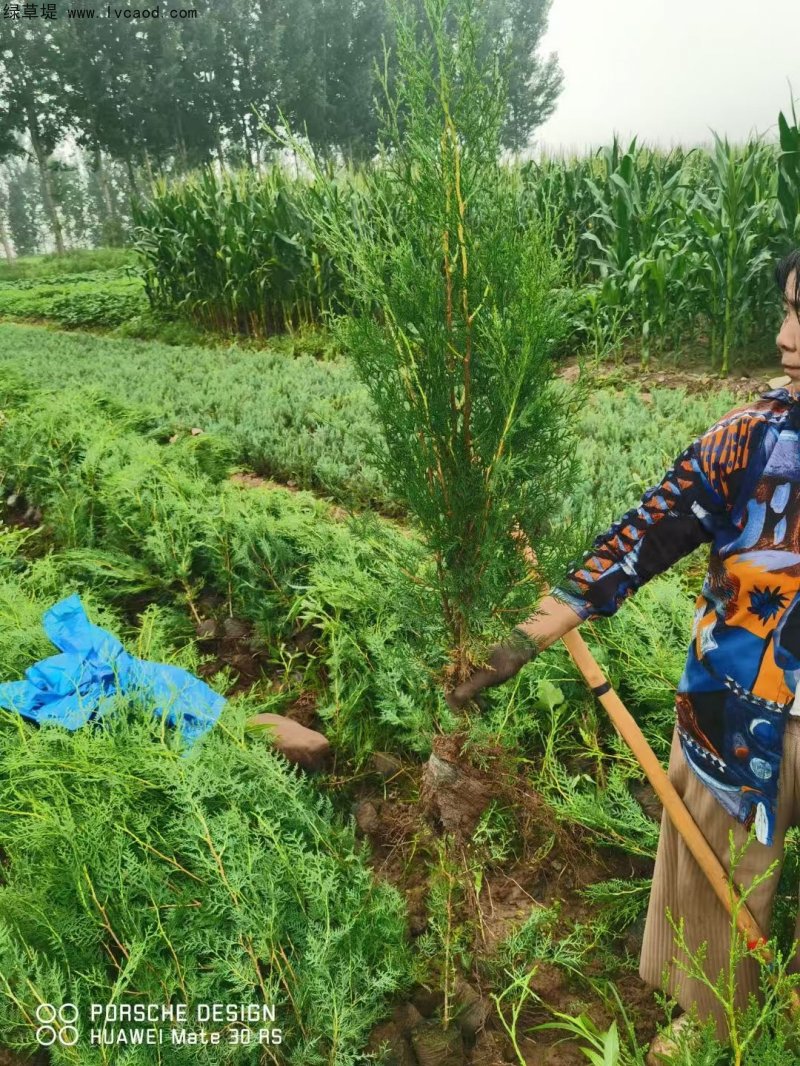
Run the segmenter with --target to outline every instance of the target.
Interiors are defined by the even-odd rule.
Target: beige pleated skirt
[[[732,921],[664,811],[638,973],[648,985],[668,990],[686,1012],[696,1003],[701,1020],[714,1017],[720,1039],[726,1041],[729,1034],[721,1006],[707,987],[696,978],[689,978],[678,962],[687,958],[676,947],[673,930],[665,915],[668,907],[677,923],[683,917],[686,942],[691,952],[707,941],[708,947],[703,972],[714,981],[722,970],[728,974]],[[777,859],[782,861],[786,829],[800,823],[800,718],[790,717],[786,732],[779,785],[779,800],[773,846],[768,848],[753,839],[737,867],[735,883],[747,887]],[[748,831],[724,809],[691,771],[683,756],[676,728],[673,736],[668,775],[697,824],[726,869],[730,870],[729,831],[733,829],[736,848],[740,849],[748,839]],[[768,935],[781,866],[748,897],[748,905],[760,928]],[[740,961],[735,978],[737,1006],[745,1006],[751,992],[761,1001],[759,974],[761,967],[754,958]],[[795,930],[795,939],[800,939],[800,915]],[[800,971],[800,954],[794,961],[794,968]]]

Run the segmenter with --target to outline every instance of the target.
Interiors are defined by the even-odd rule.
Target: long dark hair
[[[787,282],[792,271],[796,271],[795,284],[794,302],[800,309],[800,249],[794,249],[776,263],[774,277],[782,295],[784,295]]]
[[[784,296],[788,279],[793,271],[795,271],[795,283],[794,302],[795,308],[800,315],[800,249],[794,249],[776,263],[774,277],[782,296]],[[791,406],[787,423],[787,427],[796,430],[800,430],[800,393],[795,398]]]

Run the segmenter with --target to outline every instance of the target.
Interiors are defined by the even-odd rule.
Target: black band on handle
[[[598,697],[602,695],[611,690],[611,685],[608,681],[604,681],[603,683],[597,686],[591,687],[591,692]]]

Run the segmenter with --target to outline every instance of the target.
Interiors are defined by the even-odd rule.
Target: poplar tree
[[[271,133],[302,153],[312,169],[316,193],[311,209],[315,226],[340,266],[359,313],[332,322],[370,394],[380,423],[370,444],[392,493],[404,503],[433,554],[435,582],[452,645],[452,680],[464,678],[475,660],[478,634],[489,631],[493,620],[518,621],[531,612],[542,586],[576,555],[556,517],[571,476],[574,451],[568,431],[575,398],[554,378],[553,353],[570,328],[566,266],[553,250],[552,234],[524,205],[516,177],[498,162],[506,99],[502,50],[481,48],[487,30],[475,0],[424,0],[425,20],[417,19],[412,0],[389,0],[396,27],[398,76],[393,93],[387,84],[388,54],[384,48],[379,166],[359,175],[363,196],[338,196],[335,181],[291,133]],[[513,534],[519,528],[537,551],[539,575],[529,575]]]
[[[2,129],[6,135],[14,131],[28,136],[38,171],[43,205],[58,254],[65,251],[62,223],[58,212],[52,177],[51,156],[69,125],[68,105],[60,88],[67,76],[64,64],[63,33],[57,21],[45,20],[45,26],[32,26],[29,19],[8,18],[3,25],[5,37],[0,68],[0,89],[2,93]]]

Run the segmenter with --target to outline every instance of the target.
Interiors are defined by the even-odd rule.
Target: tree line
[[[225,4],[194,0],[197,16],[190,19],[109,17],[106,6],[83,7],[83,17],[69,17],[79,7],[74,0],[45,5],[5,4],[0,17],[0,236],[7,256],[40,250],[46,240],[62,253],[69,243],[118,243],[129,219],[126,203],[159,175],[180,174],[213,162],[221,168],[247,166],[260,170],[275,157],[261,122],[276,127],[282,113],[294,128],[305,129],[309,144],[325,159],[370,160],[377,147],[375,66],[393,83],[397,76],[395,31],[384,0],[226,0]],[[502,129],[501,146],[515,152],[529,144],[532,132],[552,113],[563,80],[556,56],[538,54],[551,0],[481,0],[489,32],[482,48],[493,50],[508,82],[508,101]],[[77,147],[67,163],[56,151],[67,142]],[[420,33],[425,32],[425,9],[417,0]]]

